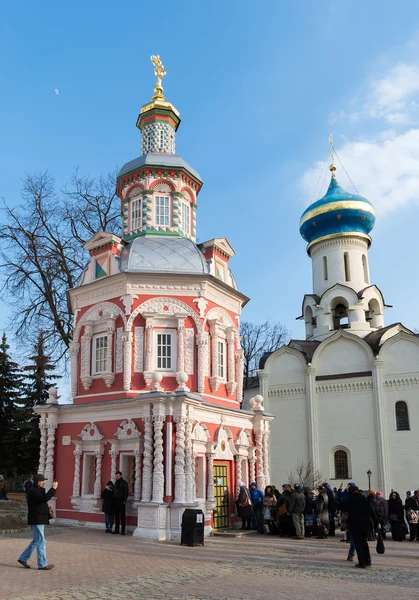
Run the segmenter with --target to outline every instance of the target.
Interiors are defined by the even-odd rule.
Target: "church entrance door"
[[[214,464],[214,499],[216,505],[214,509],[214,529],[229,528],[229,501],[228,478],[228,471],[227,464]]]

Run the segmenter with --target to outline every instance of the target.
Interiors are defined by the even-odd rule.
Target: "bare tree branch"
[[[300,460],[296,464],[293,470],[288,473],[288,482],[291,486],[297,483],[302,485],[311,489],[317,489],[320,484],[324,481],[322,473],[317,469],[315,469],[313,462],[310,460],[306,463]]]

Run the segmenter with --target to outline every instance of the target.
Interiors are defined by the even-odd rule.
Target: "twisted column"
[[[78,357],[80,349],[80,343],[70,342],[69,346],[70,356],[71,381],[71,391],[72,397],[77,396],[78,390]]]
[[[227,362],[228,370],[227,387],[227,391],[229,395],[233,395],[237,387],[236,377],[235,370],[235,341],[236,333],[234,327],[229,327],[227,330]]]
[[[152,357],[153,339],[153,320],[147,317],[145,330],[146,334],[146,341],[145,364],[145,369],[143,374],[147,385],[151,384],[151,374],[153,371]]]
[[[192,420],[188,418],[186,421],[185,434],[185,502],[193,502],[195,499],[195,484],[194,461],[193,453],[192,448]]]
[[[95,455],[96,459],[96,471],[94,487],[94,495],[96,498],[100,498],[102,489],[101,480],[102,455],[101,451],[96,451]]]
[[[249,459],[249,472],[250,482],[252,482],[256,480],[255,469],[255,459],[256,458],[252,457],[250,458]]]
[[[257,431],[255,435],[256,439],[256,449],[257,471],[257,479],[258,489],[263,490],[265,489],[264,461],[263,458],[263,448],[262,431]]]
[[[177,331],[178,343],[177,366],[177,372],[184,372],[185,370],[185,322],[185,318],[178,318],[178,324]]]
[[[45,476],[47,480],[46,489],[50,489],[54,478],[54,461],[55,439],[55,430],[57,427],[57,423],[48,423],[47,436],[46,462],[45,465]]]
[[[163,452],[163,428],[165,417],[161,415],[157,415],[153,417],[154,431],[154,448],[153,471],[152,479],[153,485],[152,498],[152,502],[162,503],[164,495],[164,475]]]
[[[109,454],[111,458],[111,467],[110,480],[115,483],[116,475],[116,462],[118,454],[118,451],[112,450],[110,450]]]
[[[207,464],[207,502],[214,503],[214,456],[211,452],[206,454]]]
[[[84,334],[81,339],[81,381],[85,390],[88,390],[91,386],[92,382],[91,371],[91,358],[92,336],[92,324],[86,324],[85,327]]]
[[[236,375],[237,383],[236,394],[236,398],[238,402],[242,402],[243,396],[243,384],[244,362],[244,352],[242,348],[239,348],[236,353]]]
[[[74,449],[73,454],[75,459],[74,466],[73,492],[73,497],[80,497],[80,459],[82,455],[82,451],[79,449]]]
[[[175,417],[176,430],[175,465],[175,502],[185,502],[185,421],[186,421],[185,417]]]
[[[152,495],[152,483],[153,461],[153,431],[152,416],[143,417],[144,427],[144,441],[143,464],[143,469],[142,494],[141,498],[143,502],[150,502]]]
[[[204,332],[200,332],[197,337],[198,353],[198,366],[197,385],[197,389],[198,393],[203,393],[205,390],[205,378],[208,374],[209,356],[209,339],[208,333]]]
[[[236,455],[235,458],[236,478],[235,477],[236,488],[235,493],[236,491],[235,498],[237,498],[238,497],[240,489],[240,484],[242,480],[242,458],[240,455]]]
[[[134,450],[135,462],[135,472],[134,495],[134,501],[136,502],[140,501],[141,493],[141,455],[140,450]]]
[[[45,421],[40,421],[39,425],[41,437],[40,440],[40,449],[39,462],[38,473],[45,473],[46,459],[47,434],[47,429],[48,427]]]
[[[269,427],[268,422],[265,422],[265,430],[263,436],[263,464],[265,480],[267,485],[271,484],[270,483],[270,479],[269,456]]]
[[[122,332],[123,354],[123,389],[126,391],[130,390],[131,386],[132,368],[132,332]]]

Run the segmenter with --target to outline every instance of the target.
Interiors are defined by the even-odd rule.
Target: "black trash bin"
[[[181,545],[195,546],[196,545],[204,545],[204,514],[202,510],[198,509],[185,509],[182,518],[181,541]]]

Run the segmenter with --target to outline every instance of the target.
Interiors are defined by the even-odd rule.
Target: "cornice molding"
[[[385,379],[383,383],[383,387],[388,389],[392,389],[404,387],[415,387],[419,386],[419,377],[396,377],[392,378]]]
[[[370,378],[363,379],[365,380],[352,381],[344,380],[340,381],[335,381],[331,383],[316,385],[316,393],[321,394],[335,393],[358,392],[362,392],[372,390],[373,386],[372,382]]]

